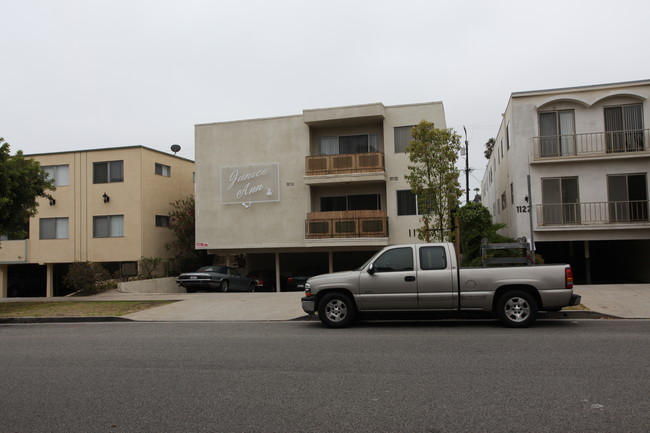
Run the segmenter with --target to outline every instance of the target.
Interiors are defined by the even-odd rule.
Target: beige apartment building
[[[299,115],[196,125],[196,248],[234,259],[244,265],[246,271],[261,270],[275,272],[277,288],[283,285],[282,278],[296,275],[350,269],[360,265],[373,253],[386,245],[417,241],[415,230],[419,226],[416,202],[404,177],[408,172],[408,157],[404,151],[410,139],[410,128],[424,119],[441,128],[446,127],[442,102],[432,102],[412,105],[386,106],[380,103],[355,106],[303,110]]]
[[[547,262],[563,262],[572,264],[577,283],[650,282],[650,217],[648,200],[650,161],[650,80],[638,81],[514,93],[510,97],[482,183],[482,202],[491,211],[494,221],[507,224],[505,233],[512,237],[526,237]]]
[[[173,239],[173,233],[168,227],[171,202],[194,193],[194,162],[189,160],[140,146],[119,148],[27,155],[39,162],[55,181],[56,189],[52,194],[53,200],[39,199],[38,214],[29,220],[29,237],[23,240],[0,240],[0,296],[50,296],[66,294],[60,282],[72,262],[100,262],[111,271],[129,275],[137,273],[137,262],[143,257],[169,258],[171,254],[164,245]]]

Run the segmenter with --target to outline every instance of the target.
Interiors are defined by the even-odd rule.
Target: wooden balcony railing
[[[641,130],[634,130],[577,134],[533,137],[535,159],[581,156],[591,156],[644,153],[650,152],[650,128]]]
[[[359,211],[319,212],[308,213],[306,221],[306,239],[341,238],[378,237],[388,237],[388,219],[385,211],[377,210],[363,210]]]
[[[649,200],[642,200],[640,201],[583,202],[579,203],[559,204],[541,204],[537,205],[537,221],[539,226],[568,225],[618,224],[649,222]]]
[[[306,175],[310,176],[317,175],[360,173],[383,172],[385,170],[384,165],[384,155],[380,152],[373,152],[371,153],[341,154],[332,155],[312,156],[306,156]]]

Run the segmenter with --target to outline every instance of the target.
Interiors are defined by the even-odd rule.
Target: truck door
[[[451,261],[448,257],[448,252],[446,247],[442,246],[431,246],[423,245],[418,247],[418,271],[417,275],[418,301],[420,309],[435,310],[449,310],[453,308],[454,290],[454,283]]]
[[[410,246],[390,249],[384,252],[362,270],[359,279],[359,299],[364,310],[376,310],[417,309],[417,296],[416,273],[414,266],[414,248]]]

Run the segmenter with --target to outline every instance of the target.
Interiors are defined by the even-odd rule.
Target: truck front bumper
[[[316,309],[316,297],[314,296],[307,296],[309,297],[305,297],[301,298],[302,307],[303,311],[311,315],[315,313]]]

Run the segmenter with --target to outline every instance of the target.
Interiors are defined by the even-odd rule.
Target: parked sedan
[[[257,285],[256,280],[242,276],[237,269],[226,266],[204,266],[194,272],[181,274],[176,280],[179,285],[185,288],[188,293],[192,293],[198,290],[218,290],[225,292],[233,290],[253,292]]]
[[[276,291],[276,272],[269,270],[253,270],[248,273],[247,277],[256,280],[257,284],[256,290],[261,291],[268,291],[272,292]]]
[[[314,276],[327,273],[327,270],[321,268],[309,267],[302,267],[294,271],[291,276],[287,278],[286,287],[285,291],[304,291],[306,281],[311,277]]]

